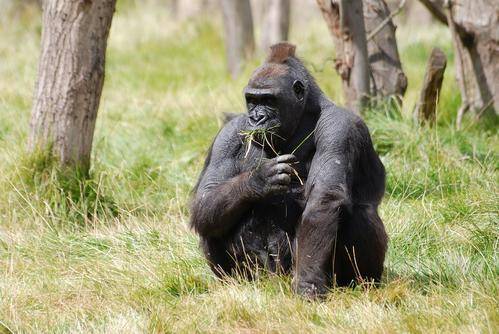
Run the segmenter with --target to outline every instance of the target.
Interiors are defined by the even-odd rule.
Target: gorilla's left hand
[[[250,179],[250,185],[254,193],[257,197],[264,198],[268,196],[276,195],[285,193],[288,191],[291,180],[291,174],[293,173],[293,169],[289,164],[296,161],[296,157],[291,154],[287,154],[263,161],[251,174]]]

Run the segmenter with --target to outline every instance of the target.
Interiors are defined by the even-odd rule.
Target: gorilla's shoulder
[[[237,152],[241,148],[242,142],[240,133],[244,128],[246,122],[246,118],[244,114],[225,114],[224,124],[217,135],[214,141],[213,145],[213,149],[223,154],[229,154]]]
[[[332,102],[331,102],[323,108],[321,114],[321,119],[331,124],[352,125],[361,122],[363,122],[362,118],[349,109],[339,106]]]
[[[326,105],[322,107],[321,114],[318,121],[318,127],[320,131],[335,133],[347,131],[355,124],[360,121],[362,121],[359,117],[349,110],[345,108],[339,106],[331,102]]]
[[[245,114],[228,113],[224,113],[223,125],[219,133],[219,136],[223,134],[225,136],[233,136],[238,135],[240,131],[244,129],[246,125],[247,118]]]
[[[332,102],[323,107],[317,125],[317,130],[318,134],[317,139],[327,142],[332,141],[338,142],[339,141],[348,142],[354,137],[364,137],[369,135],[369,132],[365,123],[360,116],[345,108],[338,106]]]
[[[224,112],[222,115],[223,124],[226,124],[233,120],[233,119],[238,118],[243,118],[244,114],[231,112]]]

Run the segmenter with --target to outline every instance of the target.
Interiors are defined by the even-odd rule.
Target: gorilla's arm
[[[315,137],[316,145],[316,153],[312,161],[305,192],[307,201],[297,233],[297,268],[295,283],[297,288],[301,293],[310,294],[324,294],[331,265],[331,256],[342,210],[350,211],[352,203],[352,167],[355,163],[356,145],[361,144],[355,125],[357,117],[349,112],[332,105],[324,109],[317,124]]]
[[[211,187],[206,187],[200,190],[197,195],[193,205],[192,216],[192,225],[199,234],[203,236],[222,236],[234,226],[248,208],[251,201],[251,193],[248,183],[249,178],[248,173],[243,173]]]
[[[255,170],[241,172],[238,161],[241,157],[242,146],[239,134],[241,127],[241,118],[236,118],[228,123],[219,133],[212,146],[199,181],[194,198],[191,213],[191,224],[199,235],[206,237],[218,237],[223,236],[234,227],[255,201],[269,196],[286,192],[291,181],[290,174],[294,171],[287,163],[294,161],[294,156],[286,155],[262,161]]]
[[[201,174],[193,201],[191,213],[191,226],[202,236],[220,236],[225,234],[238,220],[247,209],[252,197],[252,193],[249,183],[249,173],[240,173],[236,161],[238,152],[240,148],[240,141],[237,137],[238,129],[237,120],[232,120],[224,126],[215,139],[213,143],[205,163],[205,167]]]

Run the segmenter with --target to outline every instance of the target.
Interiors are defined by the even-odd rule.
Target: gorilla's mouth
[[[272,134],[278,134],[279,130],[279,129],[281,125],[279,121],[274,119],[269,119],[254,125],[250,125],[248,128],[249,131],[254,131],[255,133],[260,135],[265,134],[269,135]]]
[[[241,131],[239,134],[246,145],[247,149],[244,157],[246,158],[249,152],[252,145],[258,146],[262,148],[270,148],[277,156],[276,146],[277,142],[281,139],[286,140],[276,132],[279,130],[279,124],[278,124],[274,126],[266,126],[255,128],[254,127]]]

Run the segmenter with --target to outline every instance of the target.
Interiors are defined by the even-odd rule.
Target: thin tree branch
[[[390,22],[392,18],[399,14],[405,5],[406,1],[407,0],[401,0],[401,1],[398,7],[395,11],[391,12],[389,16],[388,16],[374,29],[368,34],[366,38],[368,42],[372,39],[382,30],[384,26]]]

